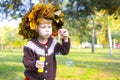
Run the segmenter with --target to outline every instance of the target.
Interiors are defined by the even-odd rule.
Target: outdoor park
[[[119,49],[113,49],[114,56],[109,56],[109,49],[96,49],[95,53],[93,54],[91,54],[91,50],[89,49],[84,49],[72,48],[70,54],[66,56],[57,56],[57,64],[58,62],[57,69],[57,75],[56,80],[120,80],[120,64]],[[1,50],[0,53],[0,80],[24,80],[24,76],[23,74],[24,68],[22,63],[21,63],[23,52],[22,54],[22,50]]]
[[[57,63],[57,69],[56,80],[120,80],[120,1],[118,0],[29,0],[0,0],[0,53],[0,80],[24,80],[25,76],[24,77],[24,72],[25,68],[22,62],[23,54],[23,48],[24,46],[27,42],[27,40],[22,38],[22,36],[18,34],[21,20],[25,13],[29,11],[31,7],[40,2],[46,3],[51,2],[56,5],[60,7],[64,14],[64,23],[65,21],[63,28],[67,28],[69,32],[69,36],[71,40],[71,48],[69,54],[64,56],[62,55],[56,55]],[[58,38],[58,36],[55,37]]]

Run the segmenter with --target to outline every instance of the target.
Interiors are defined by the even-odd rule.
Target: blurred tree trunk
[[[112,55],[112,39],[111,35],[110,26],[108,24],[108,34],[109,44],[110,52],[109,53],[111,57]]]
[[[111,34],[110,25],[111,21],[110,23],[110,17],[109,19],[110,16],[108,14],[107,18],[108,16],[108,33],[109,45],[110,51],[109,49],[110,53],[109,51],[110,56],[112,56],[112,39]]]
[[[93,22],[92,33],[92,53],[94,53],[94,49],[95,39],[95,28],[94,24],[94,20],[93,18]]]

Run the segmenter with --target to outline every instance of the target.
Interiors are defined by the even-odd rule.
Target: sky
[[[0,19],[0,27],[8,26],[18,28],[19,26],[20,21],[21,23],[21,18],[16,19],[18,20],[11,19],[9,22],[7,19],[2,20]],[[32,0],[32,3],[37,4],[39,1],[40,0]],[[26,4],[24,5],[29,4],[29,0],[24,0],[22,1]],[[0,16],[4,16],[3,14],[0,14]],[[0,1],[1,3],[1,0]],[[28,9],[29,9],[29,8],[28,7]],[[0,17],[1,18],[3,17]]]
[[[3,19],[0,19],[0,27],[8,26],[18,28],[20,21],[21,23],[21,18],[16,19],[18,20],[11,19],[9,22],[7,19],[1,20]],[[29,0],[22,0],[24,3],[24,5],[29,4]],[[36,4],[39,3],[39,0],[32,0],[32,3]],[[68,0],[65,0],[64,6],[65,4],[66,6],[66,2],[68,2]],[[0,14],[0,16],[4,16],[3,14]],[[27,9],[30,9],[28,7],[27,5]],[[2,0],[0,0],[0,1],[1,1]],[[0,17],[1,18],[3,17]],[[8,16],[8,18],[9,18],[9,17]]]
[[[19,17],[17,20],[13,20],[9,21],[8,20],[4,20],[0,22],[0,27],[8,26],[18,28],[19,24],[21,21],[21,19]]]

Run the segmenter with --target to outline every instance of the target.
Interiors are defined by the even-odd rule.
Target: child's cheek
[[[38,32],[40,36],[41,34],[41,36],[45,34],[45,29],[43,29],[39,28],[39,32]]]
[[[50,32],[49,34],[52,35],[52,29],[51,27]]]

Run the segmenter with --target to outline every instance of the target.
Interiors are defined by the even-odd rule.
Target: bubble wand
[[[45,56],[44,58],[43,56],[39,58],[40,61],[43,65],[45,61]],[[38,72],[42,73],[44,70],[44,68],[40,68],[42,69],[38,69]]]

